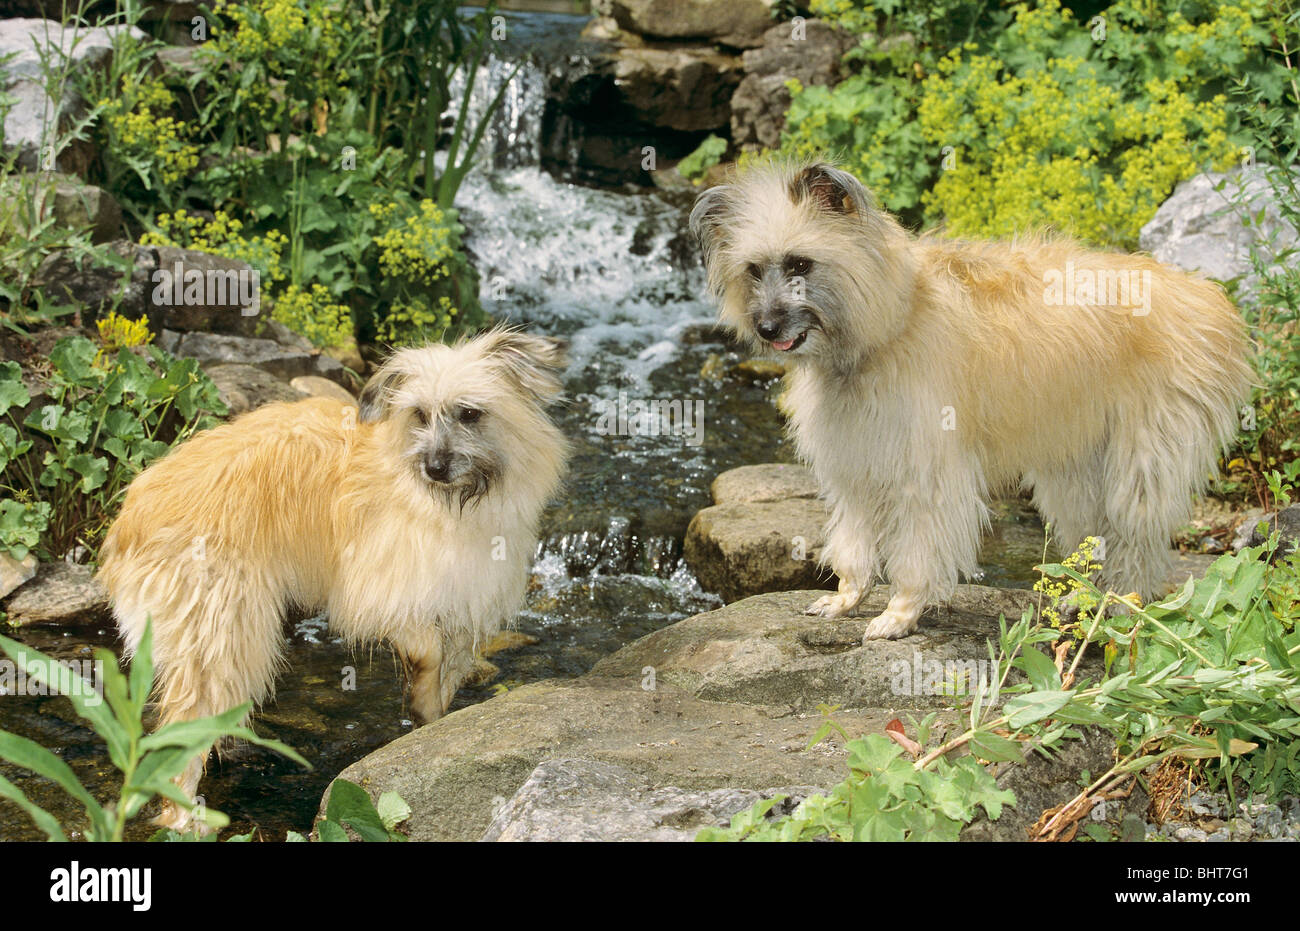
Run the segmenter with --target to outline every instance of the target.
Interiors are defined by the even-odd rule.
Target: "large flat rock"
[[[587,676],[574,680],[550,680],[523,686],[413,731],[345,769],[340,776],[362,785],[373,795],[396,790],[414,811],[406,825],[412,840],[478,840],[540,763],[554,758],[577,758],[615,764],[643,778],[645,786],[691,789],[745,788],[790,785],[832,785],[842,778],[844,752],[838,745],[803,749],[821,722],[820,715],[794,715],[787,709],[703,701],[670,684],[644,690],[640,677],[615,679]],[[851,732],[879,731],[889,719],[878,713],[845,712],[836,716]]]
[[[856,615],[833,621],[804,615],[801,611],[821,593],[801,591],[756,596],[658,630],[597,663],[591,674],[622,678],[652,668],[657,678],[707,700],[779,705],[797,713],[812,713],[821,702],[849,707],[890,709],[952,706],[940,687],[951,671],[979,670],[978,662],[988,660],[987,641],[997,639],[999,613],[1015,621],[1037,598],[1032,592],[961,585],[948,606],[930,609],[913,635],[894,641],[861,642],[867,619],[882,610],[888,601],[888,587],[880,586],[862,605]],[[933,674],[939,666],[943,670],[937,683]]]
[[[550,832],[648,839],[685,810],[692,827],[740,799],[753,800],[782,786],[830,788],[844,778],[844,750],[839,736],[808,749],[807,743],[823,721],[818,703],[841,704],[834,718],[851,734],[879,733],[895,716],[952,706],[940,687],[951,671],[987,661],[987,639],[996,636],[998,612],[1018,614],[1030,593],[962,586],[950,610],[926,618],[919,633],[900,641],[860,643],[864,617],[831,622],[801,614],[816,590],[762,595],[678,622],[620,650],[577,679],[544,681],[518,688],[418,729],[351,765],[341,775],[374,794],[396,790],[414,810],[407,827],[416,840],[477,840],[497,821],[492,835],[521,840],[535,814]],[[553,760],[582,760],[615,766],[626,772],[599,791],[619,798],[627,816],[616,829],[613,819],[573,821],[572,793],[562,789],[566,776],[543,772],[528,791],[514,798],[540,764]],[[744,790],[740,795],[698,796],[716,790]],[[866,606],[883,605],[883,592]]]

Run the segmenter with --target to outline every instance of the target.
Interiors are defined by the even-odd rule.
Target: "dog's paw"
[[[213,830],[202,820],[194,817],[192,808],[183,808],[171,801],[164,801],[160,809],[160,813],[153,819],[153,823],[159,827],[169,829],[181,834],[196,833],[201,837],[206,836]]]
[[[844,616],[853,611],[861,601],[861,596],[856,593],[838,593],[825,595],[805,608],[804,615],[817,616],[833,619]]]
[[[919,621],[919,616],[910,612],[903,612],[887,609],[869,623],[862,638],[865,646],[869,641],[879,639],[897,639],[907,636],[915,630]]]

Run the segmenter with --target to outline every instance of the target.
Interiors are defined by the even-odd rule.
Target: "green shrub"
[[[31,549],[44,559],[59,558],[80,544],[93,552],[116,513],[129,481],[149,464],[195,432],[216,423],[212,415],[227,413],[213,384],[192,359],[176,359],[152,345],[101,350],[85,336],[62,338],[51,351],[42,403],[20,421],[17,416],[32,400],[17,362],[0,363],[0,517],[0,549],[20,559]]]
[[[718,164],[726,153],[728,141],[711,133],[695,150],[681,160],[677,167],[680,174],[687,179],[696,180],[702,178],[707,171]]]
[[[1220,4],[1190,0],[1119,0],[1085,23],[1054,0],[995,9],[943,0],[916,5],[866,0],[814,0],[813,11],[863,35],[862,43],[845,58],[853,75],[836,87],[796,88],[781,147],[800,153],[827,151],[841,155],[890,208],[912,222],[945,223],[954,234],[1000,236],[1049,224],[1097,243],[1136,246],[1137,232],[1179,181],[1207,167],[1224,167],[1239,158],[1243,135],[1240,115],[1225,106],[1228,86],[1243,74],[1256,77],[1267,105],[1281,100],[1280,66],[1272,58],[1265,0]]]
[[[477,302],[478,278],[464,256],[461,241],[463,230],[453,210],[442,210],[430,199],[403,208],[397,203],[371,204],[371,212],[384,229],[374,239],[380,276],[380,306],[372,323],[374,337],[388,344],[399,345],[442,339],[480,327],[487,321]]]
[[[1250,491],[1266,509],[1273,507],[1265,476],[1280,467],[1293,475],[1300,452],[1300,344],[1295,337],[1300,324],[1300,251],[1293,246],[1284,248],[1261,223],[1260,205],[1248,189],[1238,186],[1230,193],[1245,225],[1255,234],[1249,261],[1258,285],[1255,293],[1239,301],[1256,338],[1255,364],[1257,375],[1249,416],[1243,417],[1243,455],[1232,463],[1246,473],[1242,478],[1222,483],[1225,490]],[[1271,84],[1257,75],[1244,75],[1235,96],[1245,116],[1250,153],[1265,181],[1264,192],[1276,202],[1279,219],[1300,231],[1300,184],[1291,168],[1300,153],[1300,74],[1293,57],[1300,44],[1300,11],[1287,4],[1278,6],[1270,28],[1285,54],[1281,57],[1287,106],[1270,106]]]

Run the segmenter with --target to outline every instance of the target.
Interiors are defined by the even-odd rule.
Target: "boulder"
[[[0,553],[0,599],[5,597],[21,585],[35,576],[37,568],[37,558],[29,552],[21,561],[7,553]]]
[[[613,64],[613,79],[632,118],[649,125],[673,130],[695,132],[721,128],[728,125],[731,99],[741,77],[741,64],[738,58],[708,49],[684,48],[622,48],[617,51]]]
[[[356,400],[352,393],[338,383],[317,375],[304,375],[290,379],[289,386],[307,396],[332,398],[346,404],[357,404]]]
[[[1268,179],[1265,166],[1252,166],[1225,173],[1203,173],[1179,184],[1173,194],[1140,231],[1140,247],[1162,262],[1226,282],[1240,280],[1239,294],[1249,301],[1260,285],[1249,260],[1253,246],[1273,257],[1300,243],[1300,234],[1283,216]]]
[[[75,27],[62,25],[55,19],[23,18],[0,20],[0,90],[12,100],[3,120],[3,144],[8,151],[16,151],[18,167],[29,171],[54,169],[84,175],[95,155],[87,141],[73,141],[58,154],[47,151],[57,140],[57,136],[85,112],[84,103],[74,89],[74,81],[53,82],[47,78],[45,57],[51,69],[83,73],[88,69],[106,67],[113,52],[114,40],[126,28],[135,39],[147,39],[146,33],[136,28],[124,26]]]
[[[747,150],[778,148],[791,98],[786,82],[794,78],[804,86],[836,84],[840,77],[840,61],[856,38],[816,18],[797,23],[782,23],[767,30],[763,35],[761,47],[743,52],[744,75],[731,100],[731,138],[734,146]]]
[[[1300,505],[1291,505],[1278,512],[1266,516],[1251,529],[1248,545],[1253,547],[1264,545],[1273,532],[1280,531],[1280,539],[1278,548],[1274,555],[1274,561],[1284,557],[1295,550],[1300,541]]]
[[[867,620],[885,608],[889,595],[887,586],[878,586],[853,616],[835,620],[805,616],[802,610],[820,594],[812,591],[782,592],[751,597],[656,631],[598,662],[589,674],[612,678],[635,677],[651,669],[658,684],[667,683],[705,701],[737,702],[783,707],[800,714],[813,713],[821,702],[852,708],[949,707],[952,700],[942,695],[942,678],[954,664],[988,659],[986,640],[997,637],[997,616],[1017,619],[1038,597],[1031,591],[960,585],[947,607],[929,609],[915,634],[895,641],[874,641],[864,648],[861,642]]]
[[[598,16],[612,18],[621,29],[644,36],[661,39],[705,39],[733,47],[746,48],[760,45],[763,34],[771,25],[771,0],[594,0],[591,11]]]
[[[864,617],[830,622],[800,613],[817,591],[760,595],[671,625],[619,650],[576,679],[538,681],[454,712],[364,757],[340,774],[377,795],[396,790],[413,809],[407,827],[413,840],[532,839],[666,839],[686,836],[778,791],[798,795],[827,790],[845,777],[845,743],[838,734],[809,748],[808,743],[823,722],[819,703],[840,704],[833,717],[851,735],[878,733],[894,718],[940,710],[938,737],[953,699],[941,694],[952,673],[987,661],[987,639],[996,636],[998,613],[1018,615],[1033,593],[962,585],[948,610],[927,615],[918,632],[899,641],[860,643]],[[1059,793],[1036,797],[1031,804],[1059,805],[1077,790],[1075,771],[1058,779]],[[869,602],[864,613],[884,607],[883,592]],[[1031,823],[1041,812],[1025,811]]]
[[[775,794],[787,796],[777,814],[792,810],[803,798],[818,791],[812,787],[792,787],[759,791],[744,789],[685,790],[675,787],[654,788],[649,780],[622,766],[587,760],[549,760],[539,765],[515,794],[501,808],[481,840],[492,841],[570,842],[575,841],[691,841],[702,826],[726,827],[732,816]]]
[[[112,195],[100,188],[83,182],[75,176],[52,172],[18,173],[10,177],[0,196],[0,215],[12,231],[26,234],[27,205],[39,204],[38,223],[50,217],[61,228],[76,230],[89,230],[93,242],[100,243],[110,240],[121,233],[122,213],[120,206]]]
[[[176,356],[196,359],[205,369],[211,366],[234,363],[254,366],[286,381],[302,375],[318,375],[338,381],[342,380],[342,367],[337,361],[312,349],[305,349],[270,339],[201,332],[191,332],[179,334],[169,332],[160,337],[159,345]]]
[[[107,591],[95,578],[91,569],[85,566],[60,561],[41,565],[32,579],[20,586],[1,603],[10,623],[17,628],[36,625],[73,626],[94,626],[108,622],[111,618]]]
[[[549,680],[522,686],[421,727],[359,760],[339,774],[377,796],[395,790],[412,808],[413,816],[405,825],[414,841],[481,839],[505,805],[543,761],[556,758],[576,758],[616,764],[644,777],[650,787],[674,786],[688,790],[800,785],[831,786],[843,776],[843,747],[824,744],[808,752],[803,749],[821,722],[821,715],[792,715],[788,710],[703,702],[669,685],[643,689],[641,674],[630,680],[587,676],[574,680]],[[885,716],[843,712],[836,716],[851,732],[878,731],[889,721]]]
[[[824,528],[830,513],[824,503],[817,499],[794,498],[767,502],[716,505],[697,511],[687,528],[683,549],[685,560],[705,590],[719,594],[727,602],[759,593],[805,588],[834,588],[837,582],[832,571],[818,564],[824,547]]]
[[[108,261],[80,264],[69,250],[50,254],[41,264],[32,282],[53,298],[77,304],[91,318],[112,309],[131,319],[146,318],[155,334],[165,329],[253,335],[268,324],[261,312],[260,285],[253,269],[244,262],[194,250],[161,246],[145,246],[118,239],[107,246]],[[179,271],[179,280],[193,279],[203,286],[172,287]]]
[[[62,226],[75,229],[86,228],[90,230],[92,242],[101,243],[109,241],[121,233],[123,220],[121,207],[112,195],[99,187],[87,184],[71,176],[54,177],[53,198],[51,204],[52,214]]]
[[[718,505],[771,502],[792,499],[816,499],[819,495],[819,487],[810,469],[801,465],[778,463],[770,463],[735,468],[720,474],[712,483],[711,492],[714,503]]]
[[[226,405],[232,417],[257,408],[271,402],[300,400],[308,396],[262,368],[247,364],[231,363],[205,367],[205,371],[217,387],[221,399]]]
[[[684,543],[684,557],[705,590],[720,594],[728,602],[759,593],[804,588],[835,587],[834,573],[818,564],[824,544],[824,528],[829,516],[828,508],[817,496],[817,483],[807,468],[783,463],[741,467],[718,475],[711,487],[715,504],[698,512],[689,524]]]

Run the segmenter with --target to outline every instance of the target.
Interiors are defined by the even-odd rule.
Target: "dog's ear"
[[[694,205],[689,218],[689,227],[692,233],[703,249],[705,266],[708,266],[712,256],[716,251],[723,232],[728,226],[728,217],[732,210],[732,196],[735,191],[735,186],[725,184],[712,187],[700,194]]]
[[[561,377],[566,365],[566,344],[562,340],[527,333],[519,330],[502,328],[492,330],[480,338],[484,341],[483,352],[485,357],[501,365],[506,375],[539,400],[545,402],[558,397],[563,389]]]
[[[872,197],[864,186],[852,174],[824,163],[819,163],[804,168],[790,184],[790,197],[797,202],[810,199],[827,212],[848,216],[865,216],[871,209]]]
[[[384,419],[389,414],[392,394],[401,384],[404,375],[395,367],[395,358],[387,361],[377,370],[364,387],[359,398],[359,421],[367,423],[373,423]]]

